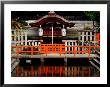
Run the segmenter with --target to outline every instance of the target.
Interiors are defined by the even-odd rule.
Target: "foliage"
[[[99,12],[97,11],[84,11],[85,16],[89,17],[89,19],[93,21],[96,20],[97,17],[99,17]]]
[[[16,20],[19,24],[20,22],[22,26],[24,26],[28,24],[24,21],[26,20],[24,20],[20,17],[19,17],[17,18],[16,19]]]
[[[100,12],[98,11],[84,11],[84,15],[88,17],[89,19],[89,20],[93,21],[93,29],[95,25],[94,26],[94,21],[100,22]]]

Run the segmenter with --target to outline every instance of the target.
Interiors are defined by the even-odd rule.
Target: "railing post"
[[[62,50],[62,46],[60,44],[60,55],[61,57]]]
[[[33,57],[33,47],[35,46],[31,46],[31,54]]]
[[[74,46],[72,46],[72,54],[74,54]]]
[[[84,49],[82,45],[82,52],[80,53],[84,54]]]
[[[18,58],[19,52],[19,47],[18,46],[14,46],[16,47],[16,55]]]
[[[88,57],[90,60],[90,47],[88,47]]]
[[[76,53],[75,47],[74,45],[74,58]]]
[[[48,50],[48,46],[43,45],[45,46],[44,47],[46,55],[47,57]]]

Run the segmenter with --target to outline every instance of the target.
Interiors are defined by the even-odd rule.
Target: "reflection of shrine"
[[[68,67],[62,66],[43,66],[35,67],[31,66],[29,67],[23,67],[25,68],[21,67],[17,67],[16,71],[16,75],[19,77],[23,77],[21,76],[25,77],[30,76],[31,77],[35,76],[33,77],[38,76],[36,77],[40,76],[38,77],[47,76],[51,76],[54,77],[52,76],[56,77],[58,76],[75,77],[77,76],[78,78],[78,76],[81,77],[97,76],[99,76],[98,72],[97,71],[97,70],[90,66],[66,66]],[[97,75],[94,75],[95,74]]]

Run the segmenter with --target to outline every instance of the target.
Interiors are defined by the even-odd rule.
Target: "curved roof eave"
[[[51,22],[58,22],[63,24],[67,27],[71,27],[75,25],[75,23],[69,21],[60,16],[55,14],[56,15],[48,15],[44,16],[41,18],[35,21],[35,23],[30,23],[31,26],[38,26],[44,24],[42,23]]]

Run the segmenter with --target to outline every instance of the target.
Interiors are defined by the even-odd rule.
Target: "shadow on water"
[[[68,58],[67,61],[67,66],[89,66],[90,65],[89,60],[88,58],[83,58],[85,59],[80,58],[76,58],[72,59],[73,58]],[[43,64],[47,66],[64,66],[65,65],[64,60],[63,58],[53,58],[55,59],[51,58],[46,58],[45,60],[44,58],[44,63]],[[32,65],[37,66],[39,66],[43,63],[39,60],[41,59],[36,59],[32,58],[34,59],[28,59],[30,58],[25,59],[21,58],[20,61],[19,65],[23,66]],[[26,60],[31,60],[31,63],[26,63]]]
[[[12,73],[12,76],[15,77],[98,77],[100,76],[100,72],[89,63],[89,59],[85,58],[84,59],[80,58],[75,58],[73,59],[69,58],[67,59],[67,63],[64,63],[64,58],[48,58],[44,59],[44,63],[41,62],[40,59],[34,59],[36,58],[31,59],[31,61],[30,63],[26,63],[26,60],[30,60],[28,57],[28,59],[25,59],[21,58],[20,61],[19,65],[16,68]]]
[[[90,65],[89,60],[88,58],[73,58],[75,59],[71,58],[68,58],[67,62],[68,60],[67,65],[70,66],[89,66]]]

